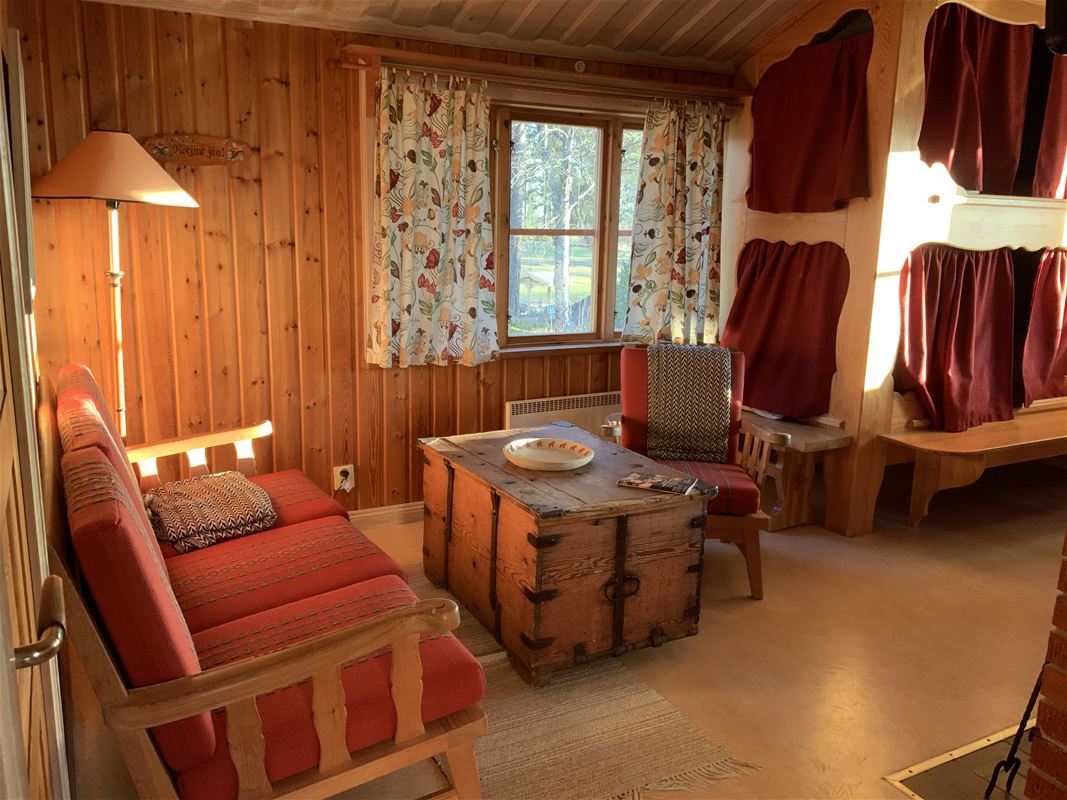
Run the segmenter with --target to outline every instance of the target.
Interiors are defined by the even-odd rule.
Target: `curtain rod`
[[[694,103],[719,103],[727,107],[741,107],[741,103],[735,100],[730,101],[709,97],[693,97],[689,95],[673,95],[662,92],[632,92],[625,94],[609,92],[598,88],[581,88],[568,83],[532,80],[517,81],[492,77],[489,73],[481,74],[465,71],[456,71],[438,72],[390,61],[383,62],[382,66],[399,72],[403,71],[428,77],[446,78],[451,75],[462,80],[474,82],[479,81],[488,86],[489,93],[493,94],[494,87],[501,89],[526,90],[533,88],[541,90],[550,90],[554,93],[567,96],[592,97],[623,102],[638,99],[645,101],[663,101],[676,100]],[[534,107],[545,107],[545,103],[534,100],[524,102],[508,103]],[[642,113],[635,111],[630,112],[622,111],[623,114],[641,117]]]
[[[343,49],[335,63],[342,68],[365,71],[374,68],[377,59],[382,65],[434,75],[433,69],[437,68],[461,77],[484,81],[501,87],[550,89],[570,94],[581,94],[623,100],[638,97],[651,99],[664,98],[723,103],[730,106],[740,106],[740,99],[749,93],[726,87],[711,87],[618,76],[592,75],[576,75],[575,79],[556,70],[407,51],[350,46]]]

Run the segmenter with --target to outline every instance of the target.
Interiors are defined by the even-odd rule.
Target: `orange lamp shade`
[[[130,134],[123,132],[93,131],[47,173],[32,182],[31,195],[41,198],[86,198],[167,206],[198,207],[198,203],[173,180],[167,173]]]

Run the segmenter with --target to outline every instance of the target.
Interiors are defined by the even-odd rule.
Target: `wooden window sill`
[[[499,358],[503,359],[561,355],[575,355],[605,353],[620,351],[624,344],[621,340],[599,341],[557,344],[541,342],[534,344],[510,344],[501,349]]]

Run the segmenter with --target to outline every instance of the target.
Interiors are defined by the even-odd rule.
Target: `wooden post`
[[[892,371],[899,335],[899,309],[897,295],[900,268],[909,249],[886,191],[901,178],[896,156],[914,147],[902,120],[912,113],[917,100],[920,121],[923,96],[923,41],[926,23],[934,6],[933,0],[906,3],[872,0],[869,10],[874,21],[875,39],[868,71],[868,131],[871,199],[850,204],[845,249],[850,265],[850,283],[838,328],[837,369],[831,399],[830,414],[843,419],[852,439],[852,447],[827,455],[824,468],[827,482],[826,528],[849,536],[870,532],[881,476],[877,435],[889,430],[892,406]]]

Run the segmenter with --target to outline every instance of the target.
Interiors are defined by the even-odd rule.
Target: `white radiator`
[[[614,391],[518,401],[509,401],[505,403],[505,424],[507,429],[539,426],[559,421],[566,421],[599,436],[599,428],[606,420],[609,414],[620,412],[620,392]]]

